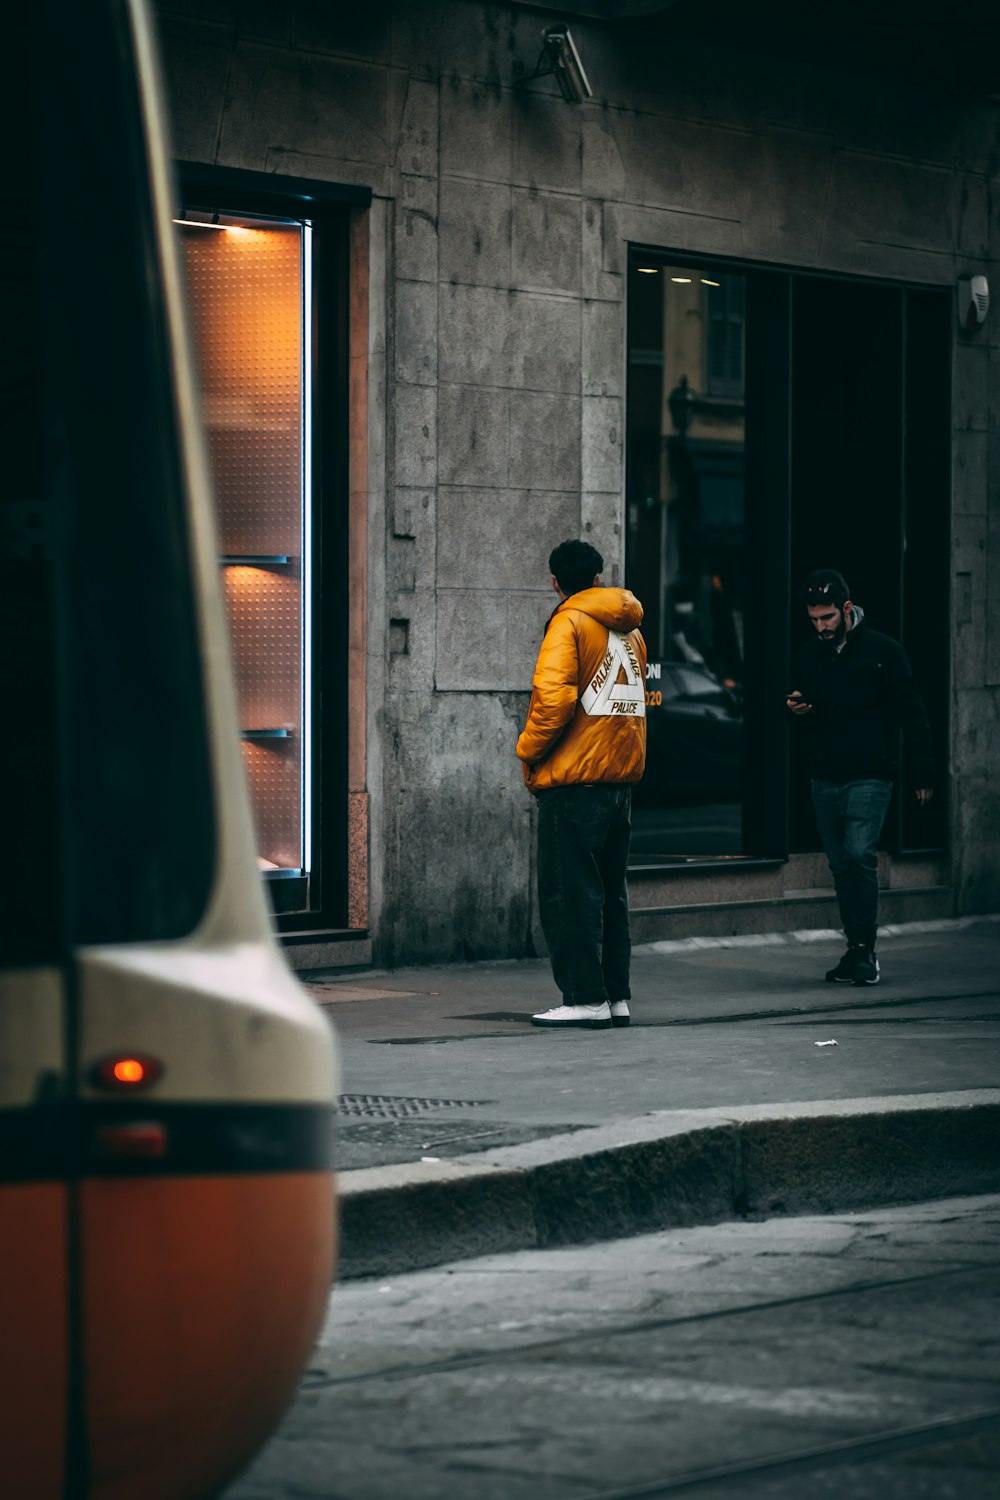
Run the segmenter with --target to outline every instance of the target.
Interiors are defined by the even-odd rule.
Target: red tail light
[[[107,1090],[124,1091],[147,1088],[156,1082],[163,1075],[163,1064],[158,1060],[147,1055],[125,1053],[100,1060],[92,1069],[91,1080],[94,1086]]]

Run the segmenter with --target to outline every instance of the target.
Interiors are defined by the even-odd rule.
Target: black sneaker
[[[856,982],[856,972],[857,966],[861,959],[866,956],[867,951],[864,944],[853,943],[848,945],[846,952],[834,968],[826,972],[825,978],[828,982],[851,983]]]
[[[866,949],[862,950],[855,963],[853,980],[854,986],[875,985],[880,981],[880,968],[874,949]]]

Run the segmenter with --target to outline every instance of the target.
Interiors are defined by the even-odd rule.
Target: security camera
[[[568,29],[564,28],[555,28],[544,33],[544,46],[564,99],[568,102],[577,102],[592,97],[592,90],[576,46]]]
[[[989,306],[989,290],[987,278],[983,275],[964,275],[959,278],[958,287],[958,314],[960,325],[966,332],[973,332],[984,326]]]

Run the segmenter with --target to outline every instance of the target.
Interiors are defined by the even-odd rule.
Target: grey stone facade
[[[178,157],[238,168],[369,185],[370,314],[368,660],[368,771],[372,930],[377,959],[515,956],[530,950],[532,814],[513,753],[541,629],[552,602],[545,559],[553,542],[582,533],[602,548],[612,582],[622,567],[625,364],[624,275],[628,243],[951,287],[962,271],[987,272],[1000,298],[1000,106],[984,97],[958,104],[903,84],[689,42],[656,50],[610,22],[572,20],[595,95],[581,106],[564,103],[550,78],[514,87],[536,64],[545,15],[514,6],[461,3],[331,6],[210,0],[164,0],[158,9]],[[952,598],[926,601],[953,637],[950,883],[958,913],[1000,907],[1000,492],[1000,314],[978,336],[954,335]]]

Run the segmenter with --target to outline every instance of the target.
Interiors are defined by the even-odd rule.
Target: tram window
[[[48,960],[77,944],[166,939],[190,932],[204,912],[214,870],[214,832],[203,684],[195,621],[185,495],[161,277],[133,81],[119,70],[116,20],[69,12],[52,51],[53,80],[34,124],[29,100],[15,135],[26,144],[5,210],[2,273],[7,322],[2,373],[6,475],[0,517],[1,604],[5,651],[4,793],[5,865],[1,960],[8,965]],[[60,162],[60,229],[43,216],[32,192],[54,159]],[[95,190],[95,167],[105,161],[114,141],[113,191]]]
[[[3,720],[0,726],[5,856],[0,907],[0,949],[19,962],[38,962],[55,956],[57,924],[45,919],[47,875],[58,846],[59,826],[56,799],[51,509],[41,471],[43,397],[38,217],[34,211],[32,174],[25,171],[3,202],[0,224],[0,283],[5,311],[5,336],[0,347],[0,442],[4,458],[4,482],[0,489],[0,638],[3,642]],[[58,884],[48,892],[50,903],[58,899]]]

